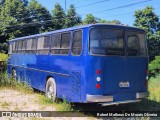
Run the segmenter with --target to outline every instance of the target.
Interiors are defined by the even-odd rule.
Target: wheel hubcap
[[[13,70],[12,75],[13,78],[16,78],[16,72],[17,71]]]
[[[54,88],[52,84],[50,87],[49,85],[48,93],[48,97],[51,98],[54,96]]]

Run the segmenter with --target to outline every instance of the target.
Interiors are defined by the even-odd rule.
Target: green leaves
[[[134,25],[145,30],[146,30],[147,34],[147,39],[149,51],[149,55],[154,57],[155,56],[160,54],[159,44],[160,42],[160,36],[158,36],[160,28],[160,22],[158,16],[154,13],[154,9],[151,7],[147,7],[144,9],[135,11],[134,17],[135,15],[135,21]]]
[[[53,16],[53,19],[54,29],[58,30],[56,29],[61,29],[65,27],[65,17],[66,17],[65,13],[63,9],[60,5],[61,4],[56,3],[58,4],[55,4],[54,9],[52,12]]]
[[[155,77],[156,75],[160,73],[160,56],[156,56],[155,58],[156,59],[152,61],[149,65],[149,72],[151,77]]]
[[[65,20],[65,27],[71,27],[82,23],[81,18],[77,13],[76,13],[74,5],[71,4],[69,10],[67,12],[67,16]]]
[[[90,24],[98,22],[96,21],[96,17],[91,14],[87,14],[85,20],[84,18],[83,24]]]
[[[26,32],[32,34],[37,34],[42,32],[49,31],[51,30],[53,25],[52,20],[51,22],[52,17],[48,10],[40,4],[35,0],[31,0],[31,1],[28,6],[29,7],[27,7],[29,11],[30,21],[31,24],[29,26],[30,30],[32,27],[32,31],[31,31]]]

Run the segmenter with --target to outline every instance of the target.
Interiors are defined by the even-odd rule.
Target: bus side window
[[[32,38],[27,40],[27,45],[26,52],[29,53],[35,53],[36,51],[36,47],[37,41],[36,43],[36,38]]]
[[[37,53],[42,54],[48,54],[49,50],[50,40],[50,36],[42,36],[44,37],[39,37],[38,39],[37,52]]]
[[[71,37],[71,33],[69,31],[68,33],[64,33],[62,34],[61,43],[61,54],[69,54],[70,46]]]
[[[13,53],[17,53],[18,51],[18,41],[15,41],[15,52]]]
[[[12,53],[15,53],[15,42],[13,42],[12,51]]]
[[[73,39],[72,48],[72,54],[75,55],[80,55],[82,50],[82,32],[80,29],[79,31],[75,31],[73,35]]]
[[[17,52],[20,53],[21,53],[22,47],[22,41],[17,41],[18,45]]]
[[[60,48],[61,38],[61,34],[53,34],[52,37],[51,49],[51,53],[54,54],[60,54],[61,49]]]
[[[65,55],[69,54],[70,48],[71,34],[71,32],[66,32],[68,33],[57,34],[53,34],[52,36],[51,51],[52,54],[67,54]]]
[[[21,53],[25,53],[27,40],[23,40],[22,42],[22,46]]]

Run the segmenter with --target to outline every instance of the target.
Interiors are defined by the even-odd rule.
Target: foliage
[[[54,9],[52,12],[53,16],[54,29],[58,30],[56,29],[61,29],[65,27],[65,17],[66,17],[65,13],[63,9],[60,5],[61,4],[56,3],[58,4],[55,4]]]
[[[160,50],[159,47],[160,49],[159,43],[160,45],[160,36],[158,36],[160,28],[160,22],[158,16],[154,13],[154,9],[151,7],[147,7],[144,9],[135,11],[134,17],[135,15],[135,21],[134,25],[145,30],[146,30],[147,34],[147,39],[149,51],[149,55],[152,56],[158,55],[160,54]]]
[[[151,77],[154,76],[155,76],[160,73],[160,56],[156,56],[155,58],[156,59],[152,61],[149,65],[149,72]]]
[[[6,62],[8,58],[8,55],[6,54],[0,53],[0,60],[5,61]]]
[[[160,102],[160,93],[159,95],[160,91],[160,86],[159,88],[160,84],[160,74],[159,74],[154,78],[153,76],[150,80],[149,83],[149,89],[148,87],[150,94],[149,99],[152,100],[159,102]]]
[[[53,29],[53,25],[52,20],[51,22],[52,17],[48,10],[40,4],[35,0],[31,0],[28,6],[28,8],[31,18],[32,16],[31,21],[31,23],[35,23],[29,27],[31,28],[29,29],[32,29],[32,31],[30,31],[30,34],[37,34],[42,32],[49,31],[52,29]]]
[[[100,23],[113,24],[120,24],[122,23],[118,20],[115,20],[109,21],[102,19],[96,17],[91,14],[87,14],[85,20],[84,18],[83,24],[87,24]]]
[[[74,5],[71,4],[69,10],[68,10],[66,18],[65,27],[71,27],[81,23],[82,21],[81,22],[81,17],[76,13]]]
[[[19,37],[21,33],[22,34],[25,32],[22,30],[20,30],[20,27],[24,24],[26,20],[24,19],[27,15],[27,9],[25,7],[24,3],[20,0],[5,0],[5,4],[1,9],[0,20],[1,20],[0,24],[1,28],[0,26],[0,33],[1,31],[2,35],[7,36],[10,38],[8,39],[16,38],[14,37]]]
[[[118,20],[113,20],[111,21],[106,21],[106,23],[111,24],[120,24],[122,23]]]
[[[8,78],[7,74],[5,73],[1,73],[0,78],[0,87],[3,88],[5,87],[17,90],[28,94],[28,93],[32,93],[33,91],[34,90],[27,85],[27,84],[16,81],[18,80]]]
[[[0,43],[0,53],[6,53],[8,49],[8,45],[5,41],[2,45],[2,43]]]
[[[96,23],[97,22],[97,18],[91,14],[87,14],[85,19],[83,20],[83,24],[89,24]]]

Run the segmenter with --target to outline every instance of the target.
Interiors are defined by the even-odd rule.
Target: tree
[[[91,14],[87,14],[85,20],[84,18],[83,24],[88,24],[97,23],[99,19],[100,18],[97,18]]]
[[[135,15],[135,20],[134,25],[145,30],[146,30],[147,34],[147,39],[149,51],[149,55],[152,56],[154,56],[160,54],[159,48],[160,38],[159,36],[157,36],[159,33],[159,26],[160,24],[158,16],[155,14],[153,10],[155,10],[151,7],[147,7],[144,9],[135,11],[134,17]]]
[[[53,29],[52,17],[48,10],[40,4],[35,0],[31,0],[28,6],[29,11],[31,20],[30,28],[32,28],[32,32],[29,34],[33,34],[40,33],[46,31],[51,31],[49,30]]]
[[[118,20],[115,20],[109,21],[102,19],[96,17],[91,14],[87,14],[85,20],[84,18],[83,24],[89,24],[96,23],[100,23],[113,24],[120,24],[122,23]]]
[[[105,23],[112,24],[120,24],[122,23],[118,20],[111,20],[113,21],[108,21]]]
[[[114,24],[120,24],[122,23],[118,20],[116,20],[108,21],[103,19],[99,19],[98,22],[99,23]]]
[[[99,23],[106,23],[107,21],[103,19],[99,19],[98,22]]]
[[[66,21],[65,25],[66,23],[66,27],[71,27],[81,23],[81,17],[76,13],[74,5],[71,4],[69,9],[67,13]]]
[[[19,30],[23,28],[21,26],[27,21],[23,18],[27,17],[27,9],[25,7],[24,3],[20,0],[6,0],[3,2],[5,2],[2,8],[1,7],[0,19],[1,23],[0,21],[0,27],[1,25],[0,29],[1,35],[8,36],[10,40],[11,38],[12,40],[12,38],[21,36],[21,33],[23,33],[23,30]]]
[[[61,29],[65,27],[65,17],[66,17],[65,13],[63,9],[60,5],[60,4],[56,3],[58,4],[55,4],[53,12],[52,10],[53,17],[52,17],[54,25],[54,29],[59,30],[57,29]]]
[[[23,1],[25,6],[28,6],[28,2],[29,4],[28,0],[21,0]]]

